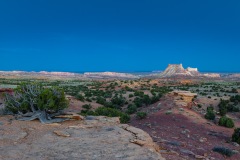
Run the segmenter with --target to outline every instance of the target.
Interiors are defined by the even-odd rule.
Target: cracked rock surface
[[[61,160],[69,159],[73,160],[78,159],[85,160],[116,160],[120,159],[135,160],[164,160],[159,152],[159,147],[155,144],[147,133],[141,130],[125,124],[120,124],[118,118],[97,117],[92,120],[67,121],[60,124],[54,124],[46,125],[42,124],[38,121],[26,122],[13,120],[10,124],[9,120],[13,117],[7,116],[2,116],[0,119],[4,124],[0,126],[0,159],[7,160],[52,160],[56,159]]]

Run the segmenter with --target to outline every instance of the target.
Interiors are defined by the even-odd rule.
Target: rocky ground
[[[0,116],[0,160],[51,160],[55,159],[62,160],[76,159],[87,160],[116,160],[120,159],[137,160],[164,160],[159,152],[159,147],[153,142],[151,137],[146,132],[128,125],[119,124],[119,118],[93,117],[88,117],[84,120],[73,120],[64,122],[60,124],[54,124],[46,125],[42,124],[38,121],[27,122],[14,120],[14,118],[10,116]]]
[[[178,106],[174,103],[173,97],[169,96],[165,96],[159,104],[155,104],[145,109],[149,111],[148,118],[141,120],[133,119],[131,123],[134,127],[140,128],[150,134],[151,136],[158,145],[161,146],[161,152],[164,158],[171,160],[197,159],[212,160],[225,160],[223,159],[235,160],[240,159],[240,148],[238,144],[230,142],[233,129],[224,128],[217,125],[212,122],[207,121],[204,117],[192,109],[186,107],[182,108]],[[226,147],[232,149],[236,154],[230,158],[222,156],[221,154],[212,151],[212,149],[217,146]]]

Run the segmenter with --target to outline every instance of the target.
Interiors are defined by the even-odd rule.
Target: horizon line
[[[138,70],[140,71],[111,71],[107,70],[103,71],[69,71],[53,70],[0,70],[0,72],[38,72],[36,73],[43,72],[56,72],[73,73],[78,73],[78,74],[83,73],[87,73],[89,72],[91,73],[95,72],[93,73],[100,72],[98,73],[104,72],[108,72],[125,73],[153,73],[162,72],[165,70],[153,70],[149,71],[149,70],[144,71]],[[240,73],[240,71],[212,71],[198,71],[201,73]]]

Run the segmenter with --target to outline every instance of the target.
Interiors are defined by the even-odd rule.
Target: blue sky
[[[168,63],[183,63],[184,67],[198,67],[200,71],[225,71],[240,72],[240,0],[169,0],[165,1],[157,0],[63,0],[0,0],[0,70],[19,70],[38,71],[42,70],[55,71],[141,71],[164,70]]]

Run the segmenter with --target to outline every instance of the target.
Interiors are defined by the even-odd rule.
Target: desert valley
[[[182,64],[170,64],[164,72],[151,73],[142,75],[138,74],[110,72],[90,72],[82,74],[63,72],[26,72],[20,71],[0,72],[0,104],[1,108],[0,125],[0,159],[39,159],[85,159],[153,159],[180,160],[189,159],[222,160],[226,159],[233,160],[240,159],[240,128],[240,102],[240,74],[200,73],[197,68],[183,68]],[[60,94],[59,90],[49,89],[56,87],[63,91],[66,102],[62,109],[57,109],[57,114],[53,115],[53,109],[42,109],[36,106],[41,105],[38,99],[32,102],[31,98],[36,98],[35,94],[40,94],[40,99],[44,100],[45,95],[52,90],[54,94]],[[53,106],[51,102],[44,102],[41,106],[46,107]],[[37,85],[41,85],[46,91],[41,94]],[[30,102],[30,104],[26,104],[26,100]],[[25,107],[33,107],[31,110]]]

